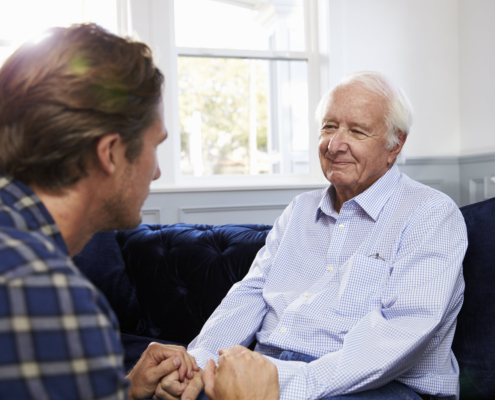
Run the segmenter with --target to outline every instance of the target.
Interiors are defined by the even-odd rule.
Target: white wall
[[[495,25],[493,21],[495,14],[495,0],[459,0],[460,52],[460,92],[461,154],[471,154],[495,152],[494,116],[495,112]]]
[[[458,48],[458,3],[452,0],[330,0],[326,18],[329,25],[329,59],[330,69],[329,86],[334,85],[342,75],[361,70],[377,70],[386,74],[396,81],[405,91],[410,99],[416,112],[413,129],[404,149],[404,154],[409,157],[447,156],[458,155],[460,150]],[[486,0],[494,4],[494,0]],[[473,1],[466,0],[465,4]]]
[[[392,77],[407,93],[416,111],[415,122],[404,152],[410,161],[400,169],[413,178],[447,193],[460,205],[469,204],[471,186],[481,193],[482,185],[494,173],[495,155],[491,158],[458,159],[459,155],[495,152],[495,139],[490,122],[495,110],[495,24],[491,21],[495,15],[495,0],[318,0],[322,36],[319,46],[322,51],[322,93],[334,85],[345,74],[364,69],[378,70]],[[310,189],[296,186],[290,189],[211,191],[183,191],[179,189],[152,193],[144,205],[146,222],[174,223],[181,221],[219,224],[230,222],[263,223],[272,224],[282,208],[297,194]],[[153,5],[162,4],[162,0],[132,0],[136,6],[147,2],[151,8],[142,10],[144,14],[163,19],[162,14],[150,11]],[[162,33],[146,32],[146,22],[142,27],[145,36],[163,37]],[[162,54],[161,66],[167,72],[167,57]],[[485,193],[474,200],[479,201],[487,198]],[[173,133],[179,128],[169,126]]]

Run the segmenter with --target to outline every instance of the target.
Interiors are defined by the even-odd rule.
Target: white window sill
[[[272,179],[264,182],[259,180],[253,182],[243,177],[241,179],[237,178],[237,182],[227,181],[222,181],[222,179],[216,179],[206,178],[210,182],[203,182],[201,178],[193,178],[180,184],[168,185],[161,183],[151,185],[150,193],[202,192],[231,191],[245,191],[278,190],[304,189],[311,190],[328,187],[329,182],[325,180],[307,179],[304,181],[300,180],[291,182],[281,179],[275,183]]]

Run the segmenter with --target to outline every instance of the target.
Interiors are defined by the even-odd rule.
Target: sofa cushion
[[[125,265],[123,261],[119,245],[115,239],[115,232],[102,232],[98,233],[90,240],[82,251],[73,258],[74,262],[80,270],[106,297],[117,316],[119,321],[121,331],[133,334],[140,334],[144,332],[145,325],[142,319],[142,312],[136,296],[136,292],[129,279],[125,271]]]
[[[117,237],[129,275],[136,288],[139,302],[145,314],[149,335],[159,339],[188,344],[199,332],[201,328],[234,283],[242,279],[248,271],[259,249],[264,245],[266,237],[271,227],[263,225],[229,225],[221,226],[178,224],[173,225],[142,225],[135,230],[119,232]]]
[[[453,350],[461,368],[461,399],[495,399],[495,393],[495,198],[467,206],[461,208],[468,229],[468,247],[463,266],[466,285],[464,303],[459,315],[457,327],[453,345]]]

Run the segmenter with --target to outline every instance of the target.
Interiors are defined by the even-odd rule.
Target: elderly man
[[[122,399],[128,396],[133,399],[152,396],[161,378],[175,370],[182,380],[194,377],[195,361],[180,347],[151,344],[126,379],[123,366],[123,350],[119,340],[118,322],[104,296],[77,270],[70,257],[79,252],[96,231],[135,227],[140,221],[140,208],[149,191],[149,183],[160,176],[155,149],[168,136],[164,127],[161,95],[163,76],[154,65],[149,48],[143,44],[119,38],[94,25],[52,29],[39,43],[25,43],[0,68],[0,399]]]
[[[458,366],[451,349],[458,314],[463,300],[462,262],[467,246],[466,229],[461,213],[450,198],[401,174],[395,162],[406,140],[412,121],[412,111],[408,100],[398,87],[383,75],[371,71],[349,75],[322,99],[316,113],[320,127],[319,154],[322,169],[330,187],[297,196],[276,222],[246,277],[234,286],[188,349],[203,368],[209,358],[216,359],[218,350],[238,344],[246,346],[256,339],[256,350],[270,359],[277,369],[281,399],[385,399],[455,398],[458,393]],[[168,395],[176,395],[177,375],[171,375],[161,380],[161,389]],[[205,380],[210,382],[211,363]]]

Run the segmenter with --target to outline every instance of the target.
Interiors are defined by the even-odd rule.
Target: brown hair
[[[43,189],[59,189],[74,183],[87,174],[88,159],[94,152],[96,140],[109,133],[119,133],[127,146],[126,157],[131,163],[140,153],[142,148],[142,134],[157,118],[156,110],[161,98],[161,93],[164,77],[153,62],[151,50],[144,44],[119,37],[94,24],[82,24],[64,28],[52,28],[39,43],[28,42],[21,46],[5,63],[0,70],[0,171],[29,184],[34,183]]]

